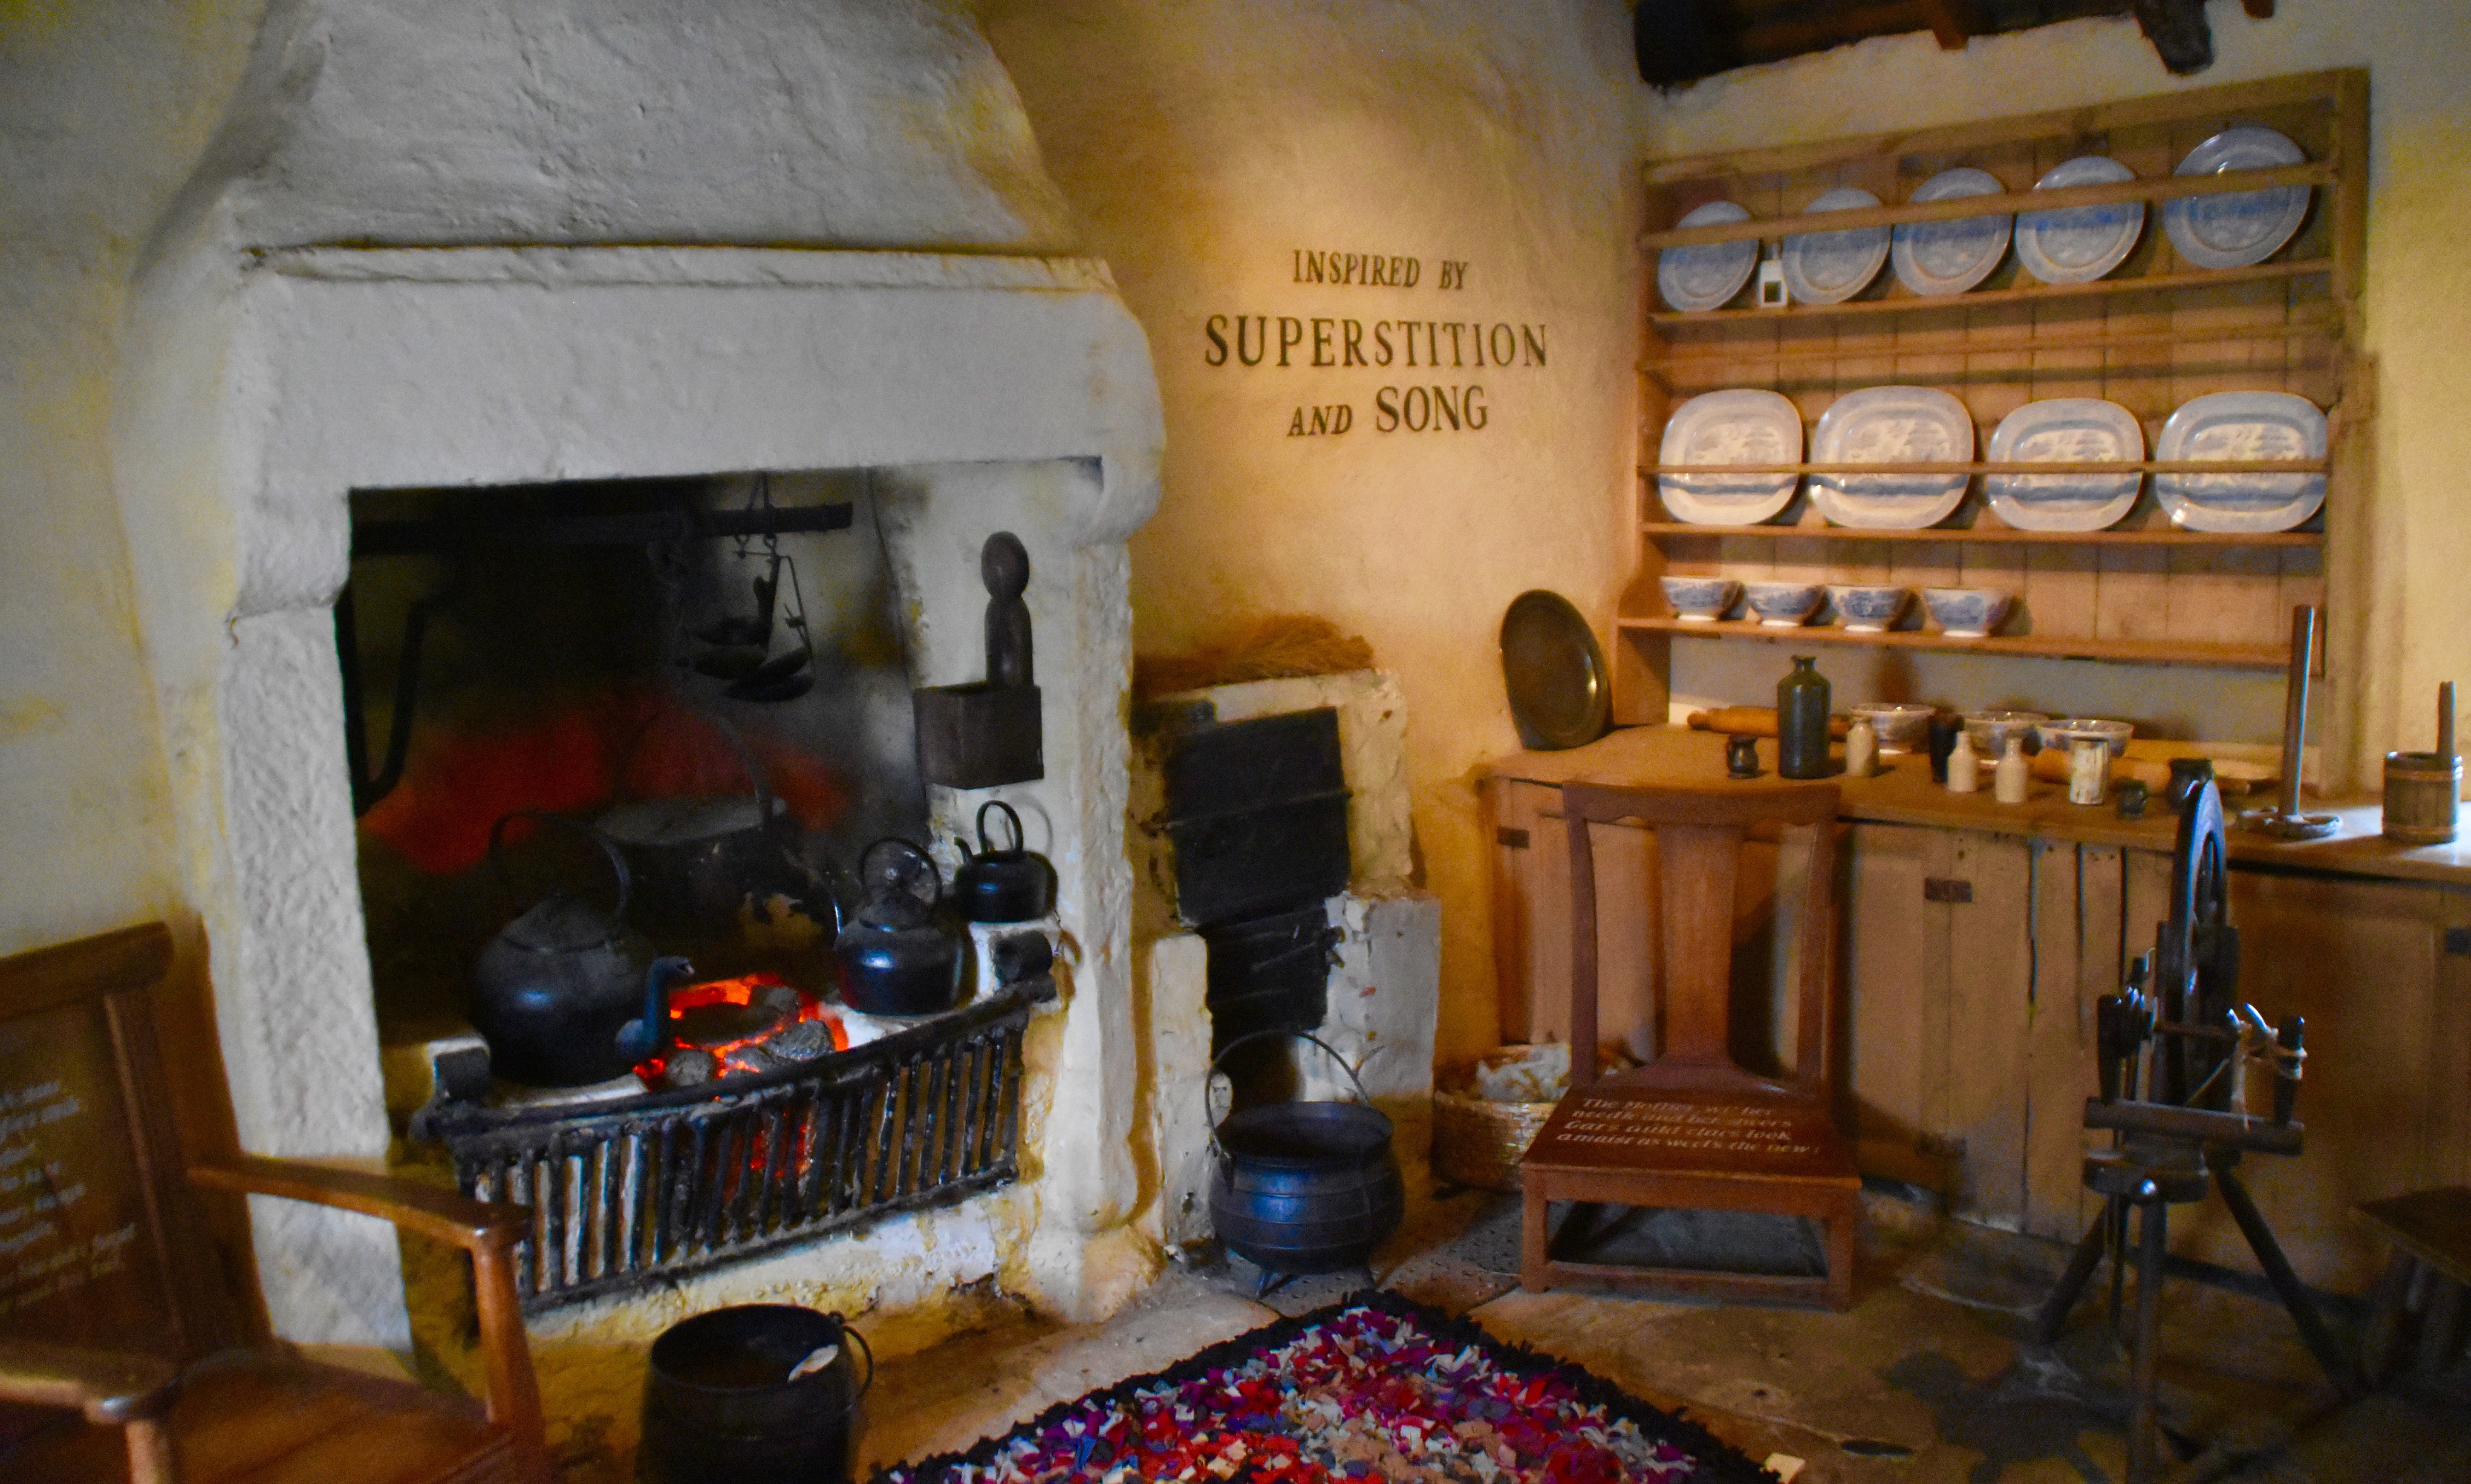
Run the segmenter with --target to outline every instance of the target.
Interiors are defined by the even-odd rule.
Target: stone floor
[[[2066,1256],[2059,1245],[1942,1221],[1890,1191],[1871,1196],[1857,1303],[1848,1313],[1632,1298],[1580,1291],[1525,1294],[1516,1287],[1516,1203],[1475,1192],[1418,1203],[1407,1224],[1376,1259],[1377,1282],[1422,1302],[1469,1316],[1492,1332],[1581,1364],[1648,1401],[1683,1409],[1753,1457],[1800,1459],[1800,1484],[2103,1484],[2123,1474],[2124,1440],[2113,1404],[2125,1370],[2098,1302],[2087,1302],[2059,1350],[2064,1365],[2020,1361],[2015,1339]],[[2471,1480],[2471,1409],[2460,1401],[2386,1395],[2341,1406],[2276,1304],[2233,1284],[2176,1278],[2165,1288],[2164,1417],[2184,1453],[2171,1475],[2177,1484],[2223,1478],[2244,1484],[2433,1484]],[[1362,1282],[1359,1274],[1300,1280],[1259,1300],[1249,1264],[1223,1257],[1178,1267],[1140,1303],[1109,1323],[1077,1331],[1019,1320],[888,1363],[874,1390],[861,1449],[865,1468],[961,1448],[1090,1390],[1165,1366],[1210,1343],[1335,1300]]]

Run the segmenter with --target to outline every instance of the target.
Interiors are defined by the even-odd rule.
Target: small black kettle
[[[869,1015],[916,1016],[950,1010],[961,999],[965,932],[945,911],[941,877],[927,851],[906,840],[889,836],[872,843],[860,858],[859,874],[862,883],[870,880],[866,864],[887,846],[906,854],[912,860],[906,869],[893,865],[838,935],[834,950],[842,971],[840,998],[852,1009]]]
[[[1011,806],[1000,800],[988,800],[977,815],[978,853],[973,854],[967,840],[955,840],[964,860],[954,876],[953,897],[963,918],[973,923],[1016,923],[1046,917],[1054,907],[1058,877],[1046,857],[1025,849],[1022,821]],[[1000,851],[994,848],[988,833],[988,812],[1000,811],[1012,826],[1012,846]]]

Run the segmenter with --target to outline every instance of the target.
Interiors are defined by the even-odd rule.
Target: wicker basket
[[[1519,1190],[1518,1161],[1558,1105],[1555,1101],[1511,1102],[1489,1100],[1466,1092],[1437,1088],[1433,1095],[1432,1168],[1442,1181],[1468,1188],[1513,1191]]]

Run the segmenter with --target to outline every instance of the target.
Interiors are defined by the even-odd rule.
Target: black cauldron
[[[747,1305],[710,1310],[669,1328],[650,1348],[637,1474],[642,1484],[847,1484],[857,1405],[873,1380],[874,1365],[864,1340],[837,1315],[788,1305]],[[793,1377],[804,1361],[835,1345],[841,1349],[827,1364]],[[854,1383],[853,1343],[866,1358],[865,1376]]]
[[[1298,1035],[1335,1059],[1356,1088],[1360,1102],[1291,1102],[1257,1105],[1233,1112],[1213,1127],[1214,1163],[1209,1195],[1212,1224],[1222,1244],[1262,1270],[1259,1292],[1265,1294],[1293,1277],[1368,1266],[1373,1253],[1403,1219],[1403,1185],[1392,1145],[1393,1122],[1370,1104],[1356,1072],[1316,1037]],[[1212,1067],[1245,1042],[1288,1032],[1261,1031],[1231,1041]]]

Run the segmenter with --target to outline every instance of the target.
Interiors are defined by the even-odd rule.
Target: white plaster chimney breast
[[[989,530],[1015,524],[1033,552],[1049,773],[1007,794],[1050,826],[1068,933],[1079,948],[1052,1080],[1074,1096],[1011,1199],[1028,1211],[1022,1256],[1034,1296],[1058,1313],[1084,1313],[1123,1296],[1122,1260],[1097,1260],[1139,1195],[1121,1141],[1133,1119],[1122,698],[1130,663],[1125,538],[1155,507],[1163,425],[1145,342],[1101,262],[1073,256],[1060,197],[1044,174],[1013,87],[961,5],[922,0],[273,0],[230,117],[151,246],[134,293],[116,412],[115,471],[174,781],[186,887],[209,935],[220,1035],[244,1144],[256,1152],[378,1163],[387,1142],[328,606],[348,571],[349,490],[766,469],[893,469],[925,525],[904,562],[933,577],[910,629],[914,669],[945,671],[979,620],[968,555]],[[278,1331],[291,1338],[404,1344],[403,1301],[391,1235],[361,1217],[257,1213],[259,1273]],[[934,800],[945,834],[977,803],[966,794]]]

